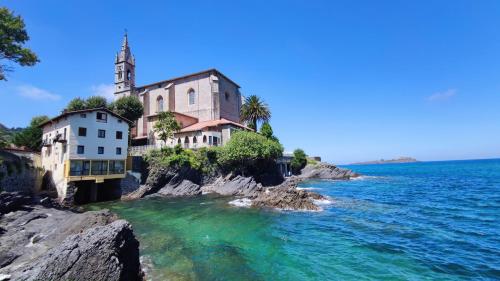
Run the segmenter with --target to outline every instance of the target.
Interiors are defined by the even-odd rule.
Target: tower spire
[[[135,60],[131,52],[128,42],[128,34],[126,28],[121,49],[117,54],[115,61],[115,96],[118,97],[133,94],[135,87]]]

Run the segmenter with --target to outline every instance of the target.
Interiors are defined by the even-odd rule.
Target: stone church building
[[[133,146],[152,145],[159,147],[165,145],[154,132],[153,127],[158,118],[158,114],[163,111],[172,111],[182,128],[176,135],[174,139],[168,141],[166,145],[171,146],[179,144],[186,148],[194,148],[223,145],[228,141],[233,131],[242,129],[251,130],[240,122],[240,111],[242,104],[242,96],[240,92],[240,86],[222,73],[215,69],[211,69],[136,87],[135,80],[135,59],[130,50],[127,35],[125,35],[120,52],[116,55],[115,64],[115,98],[131,95],[137,96],[144,106],[144,114],[136,123],[135,127],[132,131],[132,141]]]

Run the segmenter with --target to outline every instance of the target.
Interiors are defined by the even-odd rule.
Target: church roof
[[[221,125],[233,125],[237,127],[239,127],[243,129],[251,130],[253,130],[241,124],[222,118],[218,120],[212,120],[201,122],[196,123],[192,125],[186,127],[180,130],[181,133],[186,132],[198,131],[208,127],[215,127]]]
[[[239,88],[241,87],[240,86],[232,80],[226,76],[216,69],[215,68],[211,68],[211,69],[206,70],[189,74],[182,76],[177,77],[161,81],[145,85],[136,87],[136,88],[141,89],[156,85],[170,82],[174,82],[174,81],[204,74],[211,74],[209,73],[217,74],[221,76],[238,87]]]

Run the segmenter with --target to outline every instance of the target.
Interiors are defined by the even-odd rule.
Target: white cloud
[[[428,101],[433,102],[444,101],[448,100],[452,98],[456,95],[457,91],[456,89],[448,89],[448,90],[440,92],[437,92],[428,97],[427,98]]]
[[[114,95],[115,87],[113,84],[98,84],[100,85],[95,85],[91,87],[92,95],[95,95],[104,97],[109,101],[113,101],[115,97]]]
[[[46,90],[42,89],[29,85],[18,86],[17,89],[18,95],[31,99],[36,100],[49,100],[54,101],[58,100],[62,97],[60,96],[52,93]]]

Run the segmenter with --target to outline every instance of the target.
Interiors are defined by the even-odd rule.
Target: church
[[[240,121],[240,111],[243,100],[239,85],[216,69],[210,69],[141,86],[135,86],[135,59],[131,52],[126,33],[121,48],[115,59],[115,99],[125,96],[132,95],[137,96],[144,106],[144,112],[142,117],[138,119],[131,133],[133,146],[174,146],[179,144],[185,148],[195,148],[224,145],[228,141],[235,130],[251,130]],[[164,143],[153,130],[154,125],[161,111],[171,111],[181,126],[181,130],[175,134],[174,138]]]

